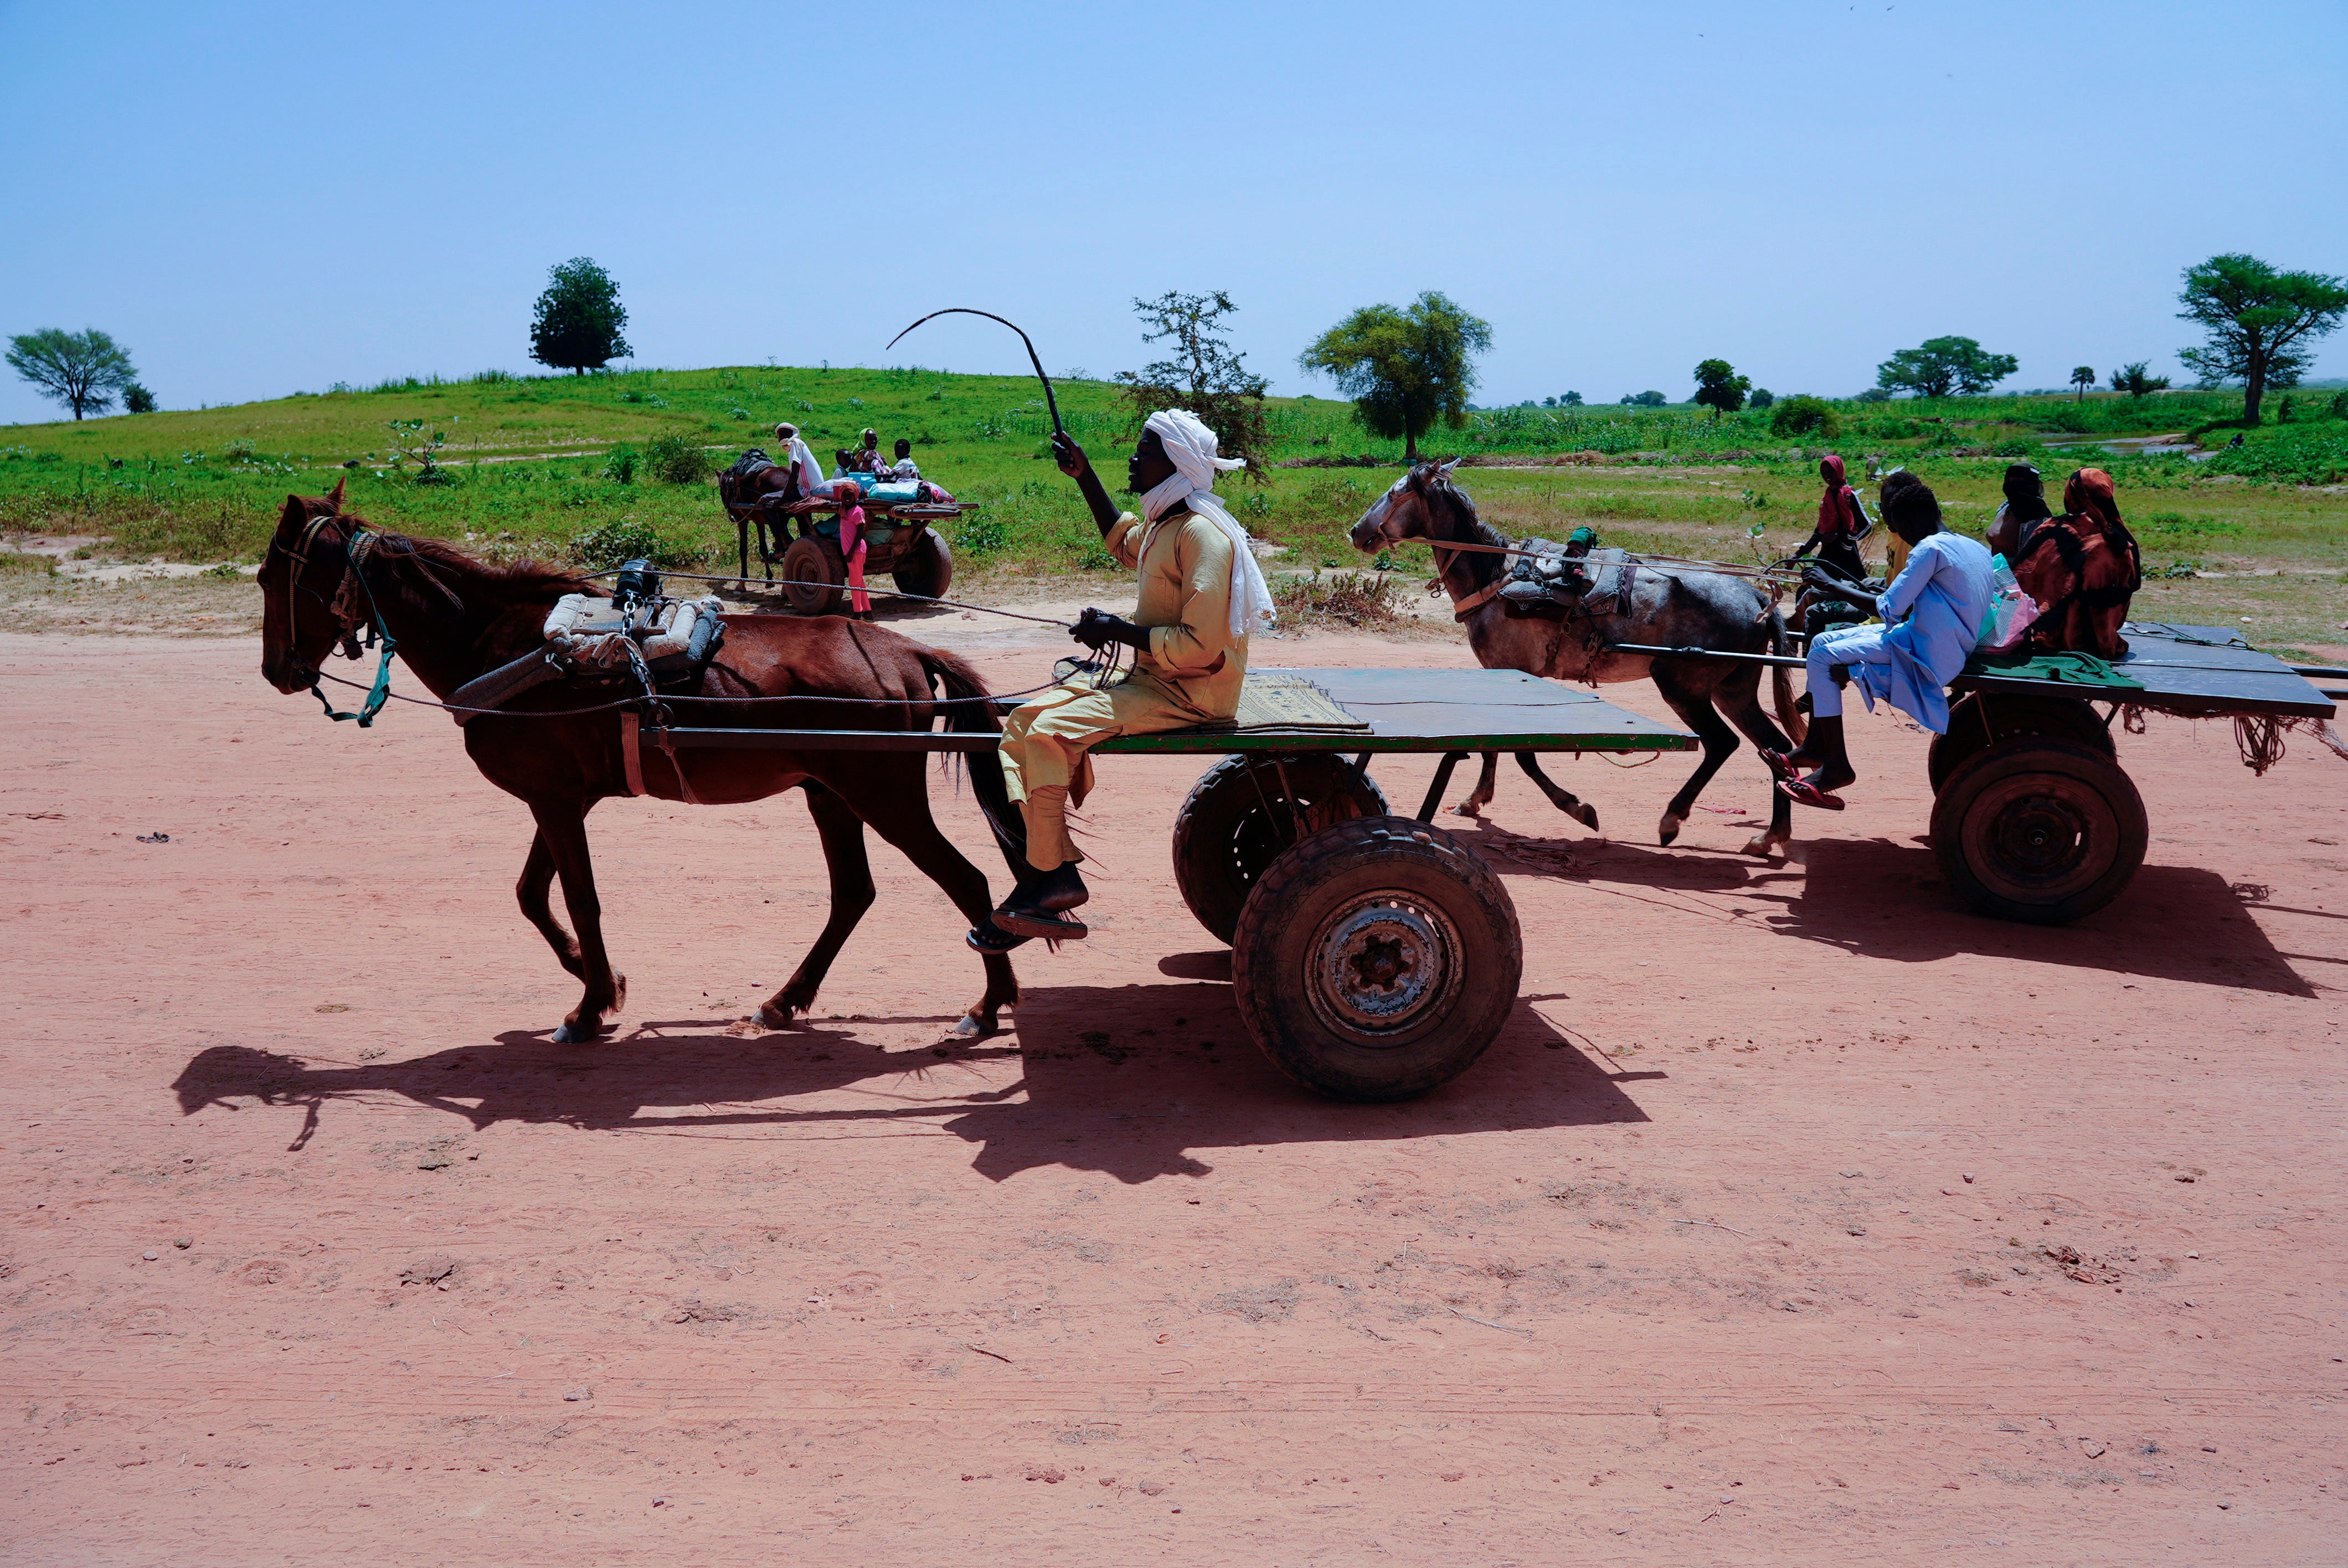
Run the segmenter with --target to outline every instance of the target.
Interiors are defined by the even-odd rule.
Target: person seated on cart
[[[1991,554],[1979,541],[1942,529],[1937,498],[1921,480],[1890,491],[1885,497],[1884,521],[1909,548],[1904,565],[1879,596],[1814,562],[1805,572],[1806,583],[1879,615],[1883,624],[1838,628],[1809,641],[1807,663],[1811,720],[1805,743],[1788,753],[1763,753],[1763,759],[1781,781],[1777,787],[1801,804],[1839,810],[1845,804],[1835,793],[1857,778],[1845,748],[1841,683],[1854,682],[1870,711],[1880,697],[1936,733],[1947,732],[1947,683],[1960,673],[1977,641],[1993,594]]]
[[[783,466],[790,472],[793,491],[792,499],[801,499],[829,493],[829,486],[819,464],[795,425],[786,422],[774,426],[778,445],[784,450]]]
[[[875,475],[885,466],[878,450],[878,436],[874,429],[868,427],[860,432],[861,443],[860,447],[845,453],[841,460],[841,467],[847,472]]]
[[[901,437],[894,442],[894,460],[884,471],[889,477],[899,482],[915,482],[921,478],[919,468],[911,457],[911,443],[909,439]]]
[[[2044,498],[2042,474],[2033,464],[2019,462],[2007,466],[2002,486],[2004,497],[1986,534],[1986,545],[1994,554],[2003,556],[2010,567],[2018,562],[2039,526],[2053,516]]]
[[[2141,549],[2121,518],[2112,476],[2100,468],[2081,468],[2066,481],[2064,493],[2066,513],[2045,519],[2010,560],[2021,588],[2040,605],[2040,614],[2028,630],[2027,645],[2035,651],[2079,651],[2108,661],[2125,657],[2129,645],[2121,634],[2134,593],[2142,588]]]
[[[1166,410],[1151,415],[1128,465],[1128,487],[1141,497],[1143,518],[1118,512],[1079,445],[1063,432],[1053,437],[1057,466],[1077,483],[1110,554],[1138,575],[1138,602],[1131,621],[1088,608],[1070,634],[1095,653],[1108,652],[1107,670],[1083,669],[1011,713],[999,747],[1009,795],[1019,803],[1026,829],[1028,870],[988,921],[969,934],[969,944],[983,952],[1004,950],[1031,937],[1066,939],[1085,937],[1087,928],[1067,913],[1088,900],[1065,813],[1086,799],[1092,784],[1089,749],[1117,735],[1149,733],[1231,719],[1236,713],[1247,664],[1250,632],[1274,619],[1271,595],[1243,528],[1212,493],[1215,472],[1245,465],[1219,456],[1215,434],[1188,411]],[[1125,648],[1132,651],[1131,667],[1121,678],[1107,674]]]

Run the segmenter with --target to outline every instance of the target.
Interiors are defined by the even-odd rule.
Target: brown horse
[[[376,618],[418,680],[444,702],[468,682],[540,646],[543,620],[562,594],[600,591],[575,574],[534,562],[492,567],[438,541],[377,533],[341,509],[341,484],[326,497],[289,497],[258,580],[265,596],[263,675],[283,693],[314,689],[320,663],[337,642]],[[497,713],[477,716],[462,729],[467,752],[485,777],[528,805],[538,826],[516,890],[522,911],[585,990],[553,1038],[567,1044],[593,1039],[624,1005],[625,983],[606,958],[584,818],[599,800],[629,794],[621,710],[554,717],[629,694],[572,676],[521,692]],[[828,924],[789,981],[757,1010],[760,1023],[781,1029],[809,1008],[830,964],[875,897],[862,833],[868,824],[934,881],[974,927],[993,907],[986,878],[942,834],[931,815],[923,753],[793,750],[660,752],[646,745],[639,774],[645,792],[664,799],[738,804],[803,786],[829,869],[831,902]],[[943,711],[950,729],[994,733],[995,707],[980,676],[959,658],[883,629],[838,619],[729,614],[724,645],[696,690],[705,698],[837,697],[856,702],[720,702],[684,703],[685,722],[732,728],[923,730]],[[1024,831],[1004,790],[997,754],[990,749],[969,758],[974,792],[1013,869],[1024,862]],[[991,1033],[1018,989],[1007,958],[984,957],[985,990],[956,1027],[956,1034]],[[576,938],[550,911],[549,888],[559,874]],[[367,538],[355,569],[352,544]]]

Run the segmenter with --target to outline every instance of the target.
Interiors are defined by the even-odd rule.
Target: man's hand
[[[1070,631],[1071,639],[1095,652],[1112,643],[1131,647],[1138,651],[1148,651],[1149,645],[1148,630],[1116,616],[1087,607]]]
[[[1859,586],[1845,578],[1825,562],[1811,562],[1804,569],[1801,579],[1808,586],[1831,592],[1839,592]]]
[[[1091,470],[1088,457],[1072,437],[1063,431],[1054,433],[1052,444],[1055,459],[1061,471],[1071,478],[1080,478]]]

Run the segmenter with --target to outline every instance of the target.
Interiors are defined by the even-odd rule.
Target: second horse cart
[[[836,614],[844,600],[848,572],[839,536],[841,503],[827,493],[801,498],[789,490],[754,494],[749,484],[731,471],[720,479],[720,499],[737,529],[739,582],[747,589],[753,542],[767,582],[775,582],[780,567],[779,591],[793,610],[803,615]],[[953,552],[935,525],[975,509],[975,504],[945,499],[933,487],[901,487],[912,494],[900,497],[897,486],[868,490],[862,500],[867,575],[890,574],[900,592],[930,598],[946,597],[953,580]]]

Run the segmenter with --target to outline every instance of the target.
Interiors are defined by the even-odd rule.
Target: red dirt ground
[[[814,936],[824,878],[802,805],[607,804],[592,821],[613,948],[633,986],[622,1030],[592,1049],[546,1042],[577,992],[512,907],[527,817],[471,772],[446,720],[408,709],[362,733],[262,684],[253,641],[0,638],[9,1230],[0,1246],[0,1377],[10,1393],[0,1552],[10,1563],[968,1562],[2337,1563],[2343,1529],[2342,987],[2348,967],[2348,772],[2309,742],[2254,782],[2224,728],[2159,720],[2121,752],[2153,809],[2151,862],[2119,904],[2067,930],[1999,926],[1952,910],[1924,845],[1923,737],[1884,716],[1852,723],[1865,782],[1847,815],[1804,814],[1793,866],[1740,858],[1754,817],[1701,811],[1677,849],[1654,847],[1652,825],[1688,761],[1559,766],[1619,837],[1596,844],[1509,772],[1488,824],[1447,820],[1504,869],[1528,938],[1523,1005],[1478,1068],[1416,1104],[1321,1103],[1278,1077],[1241,1031],[1220,950],[1177,901],[1164,848],[1195,763],[1111,758],[1096,804],[1094,939],[1019,962],[1030,997],[1001,1039],[940,1044],[979,979],[944,899],[880,846],[880,897],[803,1031],[738,1028]],[[1270,645],[1264,663],[1464,662],[1464,647],[1350,636]],[[1044,648],[949,618],[907,629],[978,652],[998,684],[1026,683]],[[1748,752],[1713,787],[1714,808],[1766,804]],[[942,817],[983,864],[976,812],[940,783]],[[1381,764],[1408,810],[1432,761]]]

